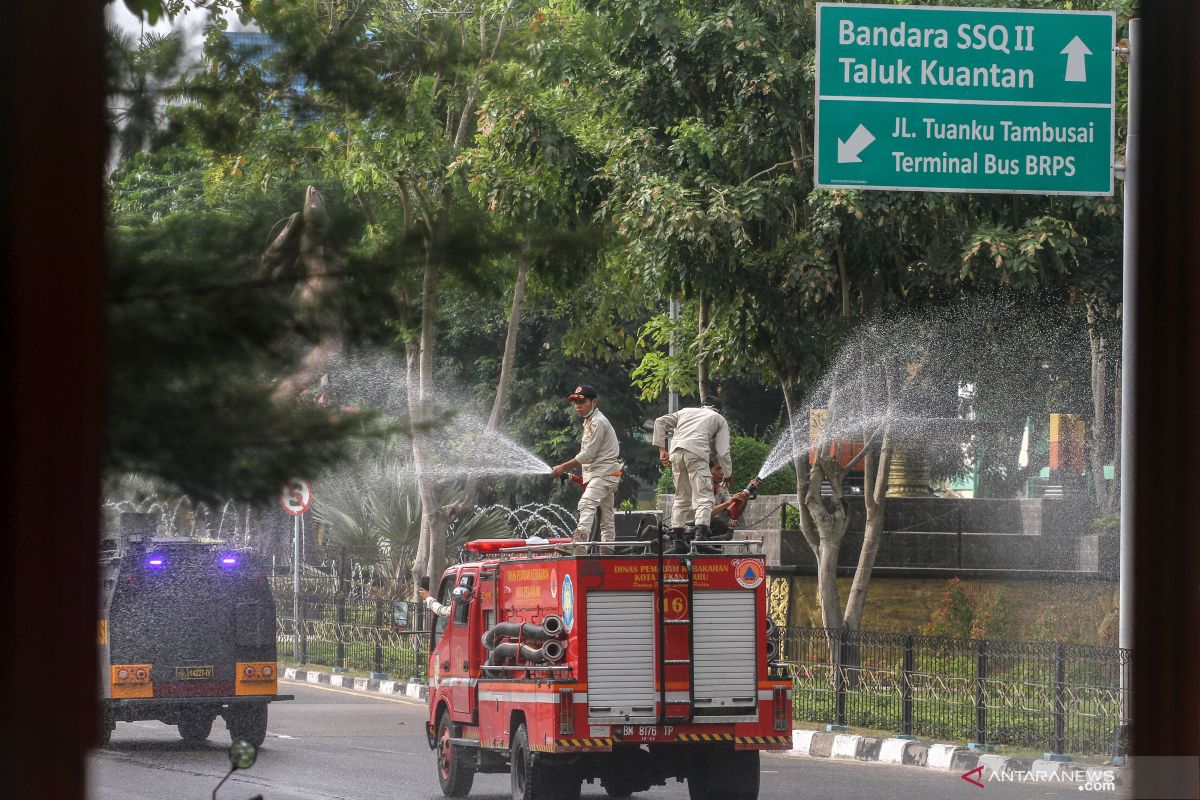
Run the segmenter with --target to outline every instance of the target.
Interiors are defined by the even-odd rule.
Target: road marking
[[[410,756],[416,756],[416,753],[373,748],[350,745],[351,749],[355,749],[372,752]]]
[[[284,679],[280,681],[282,683],[350,695],[363,698],[376,699],[383,701],[404,704],[412,706],[425,707],[427,703],[398,698],[392,698],[372,693],[347,690],[321,685]]]

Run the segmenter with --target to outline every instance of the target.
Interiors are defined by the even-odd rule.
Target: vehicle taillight
[[[573,690],[569,689],[561,689],[559,693],[559,735],[569,735],[574,733],[574,709]]]
[[[113,684],[120,684],[133,685],[150,683],[150,672],[152,665],[147,664],[139,665],[130,665],[111,665],[111,679]]]
[[[787,687],[778,686],[773,689],[773,706],[774,730],[779,731],[786,731],[790,729],[790,701],[788,696],[789,692]]]

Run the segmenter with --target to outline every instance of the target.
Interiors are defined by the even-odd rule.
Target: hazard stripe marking
[[[556,743],[558,747],[588,748],[599,747],[611,747],[614,741],[614,738],[589,738],[587,739],[559,739]]]

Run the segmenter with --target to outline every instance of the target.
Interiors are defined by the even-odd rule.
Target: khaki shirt
[[[581,466],[582,478],[586,483],[595,477],[612,475],[621,470],[622,466],[619,460],[619,443],[614,428],[597,406],[583,421],[583,432],[581,450],[574,458]]]
[[[655,420],[653,442],[655,446],[666,448],[666,441],[670,438],[669,452],[684,449],[708,461],[715,455],[727,478],[732,477],[732,465],[730,453],[730,433],[728,424],[722,415],[709,407],[685,408],[671,414],[663,415]]]
[[[723,503],[728,502],[731,498],[731,494],[726,486],[723,484],[718,488],[714,488],[714,508]],[[727,508],[719,512],[714,515],[724,518],[731,529],[736,527],[736,521],[729,517],[729,509]]]

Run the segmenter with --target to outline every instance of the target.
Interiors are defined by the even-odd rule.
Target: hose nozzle
[[[757,499],[757,491],[762,484],[763,478],[756,477],[751,479],[744,490],[748,496],[748,499]]]

